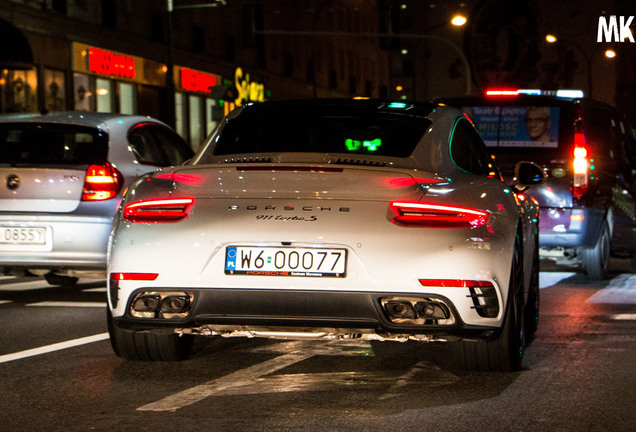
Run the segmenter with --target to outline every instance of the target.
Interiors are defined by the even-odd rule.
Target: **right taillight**
[[[130,222],[143,223],[156,223],[177,222],[190,216],[190,210],[194,202],[194,198],[170,198],[142,200],[129,203],[124,206],[123,215],[123,219]]]
[[[395,214],[392,222],[398,225],[431,228],[474,228],[483,226],[487,223],[489,214],[485,211],[481,210],[463,207],[417,202],[404,202],[396,201],[390,203],[390,208]]]
[[[101,201],[113,198],[118,194],[123,184],[123,176],[107,161],[104,165],[90,165],[86,172],[82,198],[83,201]]]
[[[575,131],[574,140],[573,181],[573,196],[576,198],[580,197],[587,191],[588,177],[588,153],[585,140],[585,136],[581,130]]]

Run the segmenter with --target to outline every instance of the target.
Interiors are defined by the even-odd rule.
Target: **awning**
[[[32,50],[27,39],[21,31],[11,23],[0,18],[0,69],[31,69],[34,65]]]

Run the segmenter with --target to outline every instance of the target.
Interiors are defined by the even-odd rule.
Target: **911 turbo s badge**
[[[261,214],[256,216],[256,220],[279,221],[303,221],[312,222],[317,220],[317,217],[313,215],[305,217],[306,216],[296,216],[274,215],[265,215]]]

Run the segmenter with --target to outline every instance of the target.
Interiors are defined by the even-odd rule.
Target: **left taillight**
[[[435,204],[416,202],[404,202],[396,201],[390,203],[390,208],[395,214],[392,221],[397,225],[432,228],[475,228],[483,226],[487,223],[489,214],[487,211],[476,209],[454,206]]]
[[[82,201],[101,201],[113,198],[119,193],[123,184],[123,175],[116,169],[109,162],[102,165],[90,165],[87,169],[83,188]]]
[[[582,132],[575,132],[575,142],[573,166],[573,170],[574,174],[573,179],[573,196],[576,198],[580,197],[586,192],[588,183],[588,169],[589,165],[588,160],[588,154],[586,146],[585,137]]]
[[[123,219],[130,222],[143,223],[158,223],[177,222],[189,217],[191,208],[194,202],[194,198],[185,197],[183,198],[173,198],[153,199],[136,201],[126,204],[123,211]]]

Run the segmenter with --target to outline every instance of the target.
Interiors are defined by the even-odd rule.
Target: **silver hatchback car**
[[[73,285],[80,276],[92,276],[105,277],[107,244],[113,218],[126,187],[134,178],[162,167],[181,164],[193,155],[192,150],[176,132],[166,125],[152,118],[117,114],[82,112],[62,112],[48,114],[0,115],[0,232],[0,273],[17,275],[32,274],[43,276],[52,285]]]

